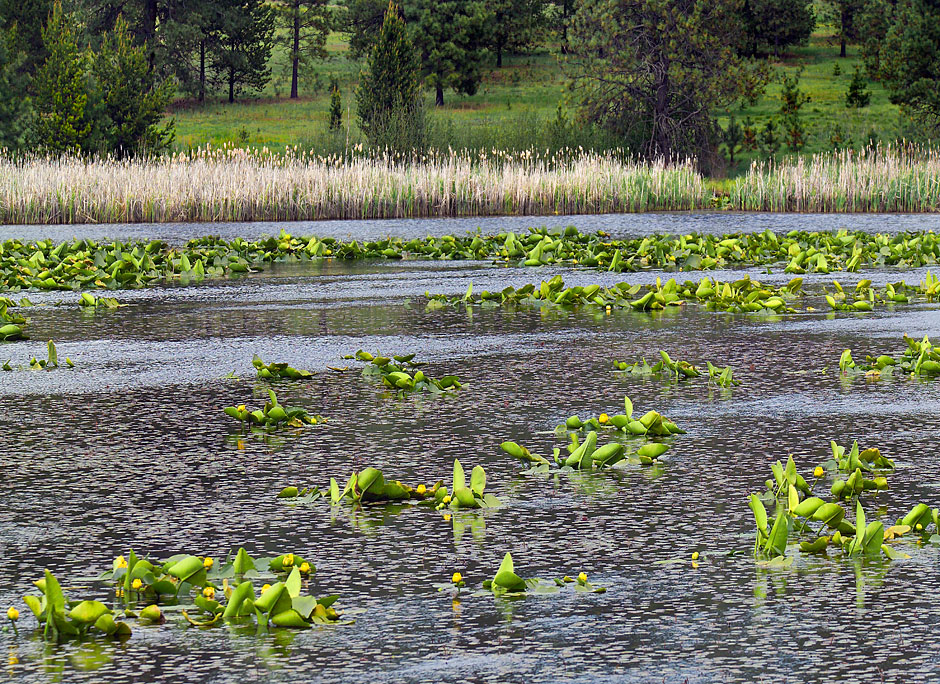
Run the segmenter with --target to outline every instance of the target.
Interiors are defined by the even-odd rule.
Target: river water
[[[868,515],[889,525],[918,502],[940,505],[938,425],[940,382],[847,380],[838,375],[838,356],[901,352],[902,334],[940,336],[937,304],[878,309],[874,314],[827,314],[818,295],[807,302],[821,310],[781,316],[730,315],[688,306],[658,315],[540,308],[425,311],[423,293],[517,286],[562,272],[570,284],[650,281],[657,273],[614,275],[587,270],[506,268],[478,262],[405,261],[273,266],[264,273],[231,280],[115,293],[127,306],[112,311],[82,312],[68,293],[30,294],[30,340],[1,346],[0,359],[22,366],[52,338],[75,369],[0,373],[0,607],[20,604],[20,636],[0,632],[4,676],[14,681],[141,682],[373,681],[378,682],[661,682],[929,681],[937,679],[940,657],[929,647],[940,619],[936,587],[940,546],[908,544],[909,561],[854,561],[800,556],[789,570],[761,569],[750,556],[754,527],[746,496],[763,488],[771,463],[792,453],[804,474],[829,456],[829,440],[878,447],[899,466]],[[128,642],[47,645],[33,635],[35,622],[18,600],[48,567],[74,596],[97,590],[71,578],[98,574],[129,547],[156,559],[182,552],[221,557],[242,545],[255,556],[292,551],[317,563],[309,592],[342,596],[336,607],[355,623],[261,634],[234,627],[184,628],[175,623],[136,629]],[[562,443],[549,432],[568,416],[621,412],[625,394],[640,412],[655,408],[685,428],[659,466],[584,474],[527,475],[497,447],[509,438],[545,455]],[[323,501],[291,507],[274,497],[285,485],[325,484],[369,465],[406,482],[448,481],[454,457],[487,468],[488,490],[504,501],[501,509],[450,515],[419,507],[333,508]],[[938,221],[927,217],[819,217],[719,215],[558,218],[560,224],[624,234],[667,230],[728,231],[802,228],[923,229]],[[310,380],[274,383],[280,401],[327,416],[327,424],[265,438],[243,434],[221,407],[262,402],[268,386],[253,378],[252,354],[316,371]],[[429,375],[457,374],[466,387],[454,396],[389,399],[341,355],[359,350],[419,354]],[[689,361],[732,365],[743,384],[730,390],[614,374],[611,360],[654,359],[660,348]],[[561,592],[506,600],[478,590],[509,551],[521,576],[549,578],[584,571],[606,594]],[[281,228],[268,226],[2,228],[0,235],[157,237],[180,241],[202,233],[249,237]],[[437,234],[524,224],[487,221],[368,222],[361,234]],[[357,225],[285,225],[289,232],[359,236]],[[457,601],[435,587],[457,570],[470,584]],[[924,277],[917,270],[861,273],[881,282]],[[790,276],[751,269],[752,278],[784,283]],[[832,276],[806,278],[816,293]]]

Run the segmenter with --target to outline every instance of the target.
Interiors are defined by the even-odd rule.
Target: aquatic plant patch
[[[483,589],[491,591],[498,595],[517,595],[554,593],[567,586],[573,586],[577,592],[604,593],[606,588],[593,585],[589,582],[586,573],[579,573],[576,579],[566,576],[551,580],[544,580],[537,578],[524,579],[515,573],[514,562],[509,552],[504,557],[494,577],[483,581]]]
[[[268,429],[274,429],[285,426],[296,427],[302,427],[306,425],[316,425],[326,421],[322,416],[309,414],[306,410],[300,407],[290,407],[279,404],[275,391],[268,389],[269,400],[263,407],[256,409],[249,409],[245,405],[225,407],[224,412],[231,417],[249,426],[256,426]]]
[[[903,374],[909,376],[932,377],[940,376],[940,347],[933,346],[927,335],[920,341],[903,335],[907,347],[900,356],[881,355],[874,357],[868,354],[864,362],[855,362],[849,349],[845,350],[840,358],[839,367],[843,375],[864,375],[870,378],[877,378]]]
[[[355,354],[343,356],[344,359],[353,359],[367,363],[362,372],[363,377],[377,377],[383,385],[401,398],[408,394],[423,392],[438,394],[450,393],[463,388],[458,376],[450,375],[437,379],[429,377],[419,368],[426,363],[414,361],[415,354],[385,356],[380,353],[372,354],[359,349]]]
[[[257,371],[257,377],[265,380],[278,379],[304,379],[312,377],[313,373],[309,371],[296,369],[290,366],[286,362],[276,363],[265,363],[258,355],[254,355],[252,363]]]
[[[378,503],[401,502],[425,503],[435,506],[438,510],[448,507],[455,510],[499,507],[501,503],[498,498],[485,492],[486,474],[482,466],[475,466],[468,479],[459,460],[454,460],[451,491],[439,481],[430,487],[423,485],[409,486],[398,480],[386,480],[381,470],[371,467],[352,474],[342,491],[334,477],[330,481],[330,497],[332,505],[348,502],[356,504],[367,502]]]
[[[641,361],[630,363],[619,361],[614,361],[615,371],[621,373],[662,379],[681,380],[706,376],[708,381],[725,388],[741,384],[739,379],[734,378],[732,366],[719,367],[706,360],[705,373],[698,367],[685,360],[673,360],[666,351],[660,350],[660,360],[651,366],[644,357]]]
[[[934,535],[939,531],[940,509],[931,509],[925,504],[919,504],[887,529],[878,519],[867,523],[862,498],[865,493],[874,495],[888,487],[886,476],[865,477],[865,472],[893,470],[894,462],[883,457],[878,449],[859,449],[857,441],[849,451],[832,441],[833,458],[815,468],[811,485],[799,474],[791,455],[785,466],[779,461],[772,465],[773,479],[767,481],[764,494],[751,494],[749,505],[754,515],[756,528],[754,557],[780,566],[793,562],[787,555],[789,547],[797,542],[802,553],[819,554],[831,549],[849,557],[885,557],[890,560],[909,557],[889,542],[901,539],[912,532],[923,541],[931,537],[929,526],[933,525]],[[829,479],[833,480],[829,494],[816,489],[824,488]],[[849,512],[854,510],[854,524],[847,519]],[[770,518],[766,504],[775,512]]]
[[[31,358],[27,367],[30,370],[42,370],[49,371],[60,368],[57,348],[53,340],[49,340],[47,344],[47,358],[43,359]],[[0,370],[9,372],[15,370],[11,364],[11,360],[7,360],[0,366]],[[64,365],[68,368],[74,368],[75,364],[69,357],[64,358]]]

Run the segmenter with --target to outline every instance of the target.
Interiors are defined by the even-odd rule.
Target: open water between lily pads
[[[500,289],[563,274],[569,284],[648,282],[663,273],[609,274],[586,269],[498,267],[487,263],[408,261],[274,265],[261,274],[184,287],[162,287],[113,293],[127,307],[94,313],[80,310],[72,293],[30,293],[30,340],[0,345],[0,359],[23,365],[53,338],[75,369],[0,373],[0,493],[0,607],[16,604],[47,567],[75,594],[87,597],[97,591],[69,579],[98,574],[130,548],[156,558],[184,552],[222,556],[243,545],[255,556],[294,551],[316,562],[310,593],[341,595],[336,607],[356,623],[258,635],[236,628],[139,627],[128,642],[47,645],[33,635],[31,615],[20,620],[20,636],[0,632],[8,679],[42,682],[446,681],[539,682],[563,681],[931,681],[940,658],[929,646],[940,618],[936,585],[940,547],[906,545],[911,560],[854,562],[802,556],[789,570],[759,569],[751,557],[753,522],[746,495],[762,488],[772,462],[792,454],[803,471],[829,457],[829,440],[878,447],[899,465],[880,501],[887,525],[917,502],[940,503],[938,432],[940,381],[840,379],[837,360],[846,347],[858,357],[902,351],[902,335],[940,337],[940,305],[899,306],[865,314],[810,312],[778,316],[730,315],[688,306],[658,314],[532,308],[425,311],[423,293]],[[639,412],[655,408],[684,428],[659,467],[528,477],[497,445],[511,439],[545,455],[564,443],[549,432],[568,416],[619,412],[628,394]],[[409,483],[447,481],[455,457],[467,466],[483,465],[503,508],[450,515],[420,507],[333,508],[324,500],[294,507],[274,498],[285,484],[323,486],[368,465]],[[328,417],[327,424],[261,437],[242,433],[221,407],[263,403],[268,385],[256,380],[250,359],[255,355],[316,371],[310,380],[273,383],[281,401]],[[359,350],[417,354],[431,376],[457,374],[466,387],[454,396],[388,399],[342,355]],[[660,349],[696,363],[731,364],[743,384],[728,391],[701,381],[675,384],[612,373],[612,361],[656,357]],[[606,594],[560,592],[505,600],[477,590],[509,550],[524,578],[585,574]],[[938,223],[934,217],[829,217],[821,228],[918,229]],[[1,228],[0,237],[109,235],[172,238],[171,233],[108,233],[109,227]],[[920,280],[926,269],[806,277],[808,289],[829,282]],[[252,227],[186,226],[178,241],[203,233],[251,236]],[[457,603],[434,587],[456,570],[469,582]],[[472,227],[449,222],[408,223],[413,234],[462,232]],[[812,228],[816,219],[760,216],[761,228]],[[779,284],[791,276],[749,268],[751,277]],[[738,231],[750,222],[735,214],[718,232]],[[585,231],[599,227],[586,217],[569,220]],[[287,223],[287,232],[328,234]],[[654,215],[649,230],[661,230],[662,215]]]

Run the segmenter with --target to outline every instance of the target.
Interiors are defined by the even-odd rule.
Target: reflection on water
[[[2,505],[0,516],[0,607],[17,600],[46,566],[63,579],[96,574],[129,548],[160,558],[181,551],[222,555],[242,545],[255,555],[292,550],[316,561],[311,594],[339,593],[355,625],[259,634],[243,626],[138,628],[128,642],[46,645],[29,635],[32,618],[21,620],[21,637],[0,633],[10,678],[26,681],[388,681],[821,681],[919,681],[932,679],[939,663],[928,641],[940,616],[934,585],[939,547],[909,547],[913,559],[891,564],[802,558],[790,571],[760,569],[749,558],[752,524],[745,496],[762,487],[770,463],[791,453],[804,468],[827,458],[829,439],[875,445],[899,464],[889,491],[881,494],[887,524],[917,501],[939,502],[936,450],[940,384],[902,380],[841,382],[835,369],[842,349],[881,351],[899,346],[902,333],[940,335],[937,306],[900,308],[863,315],[800,314],[765,318],[712,313],[690,307],[660,315],[521,309],[423,311],[423,290],[461,292],[469,281],[491,289],[550,274],[474,265],[401,264],[340,266],[315,273],[278,271],[233,282],[128,292],[129,307],[92,314],[55,304],[57,293],[29,312],[34,341],[5,344],[0,355],[25,364],[52,337],[77,364],[74,370],[0,373]],[[656,408],[686,429],[657,468],[586,474],[525,475],[497,446],[509,438],[547,455],[556,443],[549,431],[570,414],[592,415],[621,408],[626,393],[640,412]],[[331,509],[324,501],[291,507],[273,497],[286,484],[323,486],[367,465],[407,482],[449,481],[453,459],[487,468],[487,488],[506,504],[495,511],[448,513],[408,506]],[[326,415],[328,424],[274,436],[242,435],[220,408],[262,400],[266,388],[250,372],[251,354],[317,371],[312,379],[274,384],[280,401]],[[455,397],[388,400],[356,371],[325,371],[357,348],[420,354],[433,377],[455,372],[466,385]],[[433,587],[459,570],[473,587],[491,576],[508,550],[523,576],[551,577],[584,571],[606,594],[559,593],[511,601],[468,590],[457,601]],[[682,358],[732,365],[744,384],[728,392],[696,383],[669,383],[611,373],[611,360],[656,356],[660,348]],[[705,553],[698,567],[654,561],[688,557],[694,549]]]

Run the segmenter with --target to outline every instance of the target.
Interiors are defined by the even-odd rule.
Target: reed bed
[[[870,148],[861,152],[848,150],[777,162],[753,164],[746,175],[733,184],[729,198],[732,208],[749,211],[848,213],[859,212],[935,212],[940,210],[940,150],[907,145]]]
[[[704,179],[695,171],[693,162],[644,164],[613,155],[573,152],[548,156],[531,152],[512,155],[495,151],[490,154],[443,153],[402,158],[391,155],[378,156],[318,157],[291,150],[284,155],[229,147],[161,158],[132,160],[30,157],[0,159],[0,223],[59,224],[132,222],[277,221],[448,216],[520,215],[687,210],[705,207],[711,198]]]

